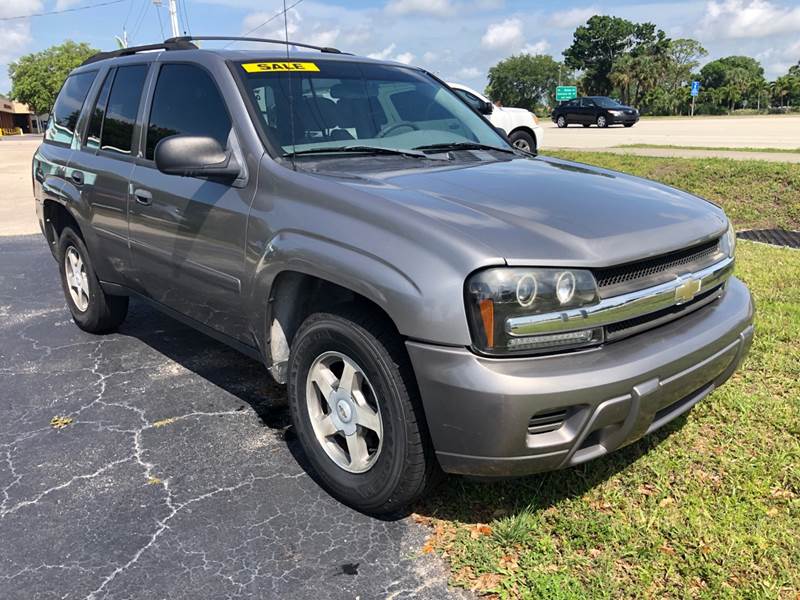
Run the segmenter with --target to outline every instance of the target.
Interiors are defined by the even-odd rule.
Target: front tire
[[[328,491],[343,502],[363,512],[379,515],[398,512],[419,498],[438,478],[439,470],[428,435],[415,380],[402,340],[391,324],[379,316],[359,311],[344,311],[340,314],[315,313],[303,322],[292,343],[288,368],[288,395],[293,424],[309,462]]]
[[[558,128],[563,128],[567,127],[568,124],[566,118],[562,115],[557,118],[556,123]]]
[[[524,131],[515,131],[508,137],[514,147],[529,153],[536,153],[536,141],[532,135]]]
[[[599,128],[605,128],[609,125],[608,124],[607,118],[603,115],[599,115],[596,120],[596,123]]]
[[[635,124],[631,123],[627,123],[623,125],[625,126],[623,127],[629,128],[633,126]]]
[[[127,314],[129,300],[127,296],[113,296],[105,293],[101,287],[86,246],[80,235],[67,225],[59,236],[58,260],[62,284],[68,307],[77,326],[88,333],[101,334],[115,331],[124,320]]]

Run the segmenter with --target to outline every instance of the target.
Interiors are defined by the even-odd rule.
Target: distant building
[[[35,119],[28,106],[24,104],[10,100],[4,96],[0,95],[0,129],[11,129],[20,128],[23,133],[34,133],[37,129],[37,124]]]

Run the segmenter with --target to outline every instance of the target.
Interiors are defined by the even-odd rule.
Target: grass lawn
[[[421,505],[415,518],[432,526],[434,532],[423,550],[441,553],[452,567],[452,583],[484,593],[513,598],[775,598],[798,599],[800,592],[800,252],[740,241],[737,251],[737,275],[749,285],[757,304],[757,334],[750,355],[738,373],[684,417],[628,447],[577,468],[489,485],[451,477],[439,492]],[[798,180],[797,171],[762,163],[755,167],[733,161],[664,159],[568,153],[582,160],[650,175],[718,199],[738,184],[722,180],[730,175],[746,190],[723,202],[740,226],[798,224],[797,209],[777,201],[774,184],[763,180],[770,173],[781,173],[782,185]],[[748,196],[755,208],[744,206]],[[734,171],[739,166],[748,177]]]
[[[643,148],[666,149],[712,150],[716,150],[736,152],[750,152],[773,153],[800,153],[800,148],[794,148],[734,147],[710,146],[669,145],[641,143],[635,144],[625,144],[614,147],[617,148]]]

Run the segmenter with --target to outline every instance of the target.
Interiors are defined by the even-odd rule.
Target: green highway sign
[[[577,97],[577,86],[557,86],[556,91],[556,101],[566,101],[571,100]]]

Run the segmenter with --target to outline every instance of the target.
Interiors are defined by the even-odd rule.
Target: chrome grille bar
[[[525,336],[590,328],[601,327],[653,313],[688,301],[685,291],[691,289],[691,297],[724,283],[733,271],[734,259],[729,257],[699,271],[679,277],[672,281],[633,292],[603,299],[595,305],[561,312],[510,318],[504,323],[507,333],[513,336]]]

